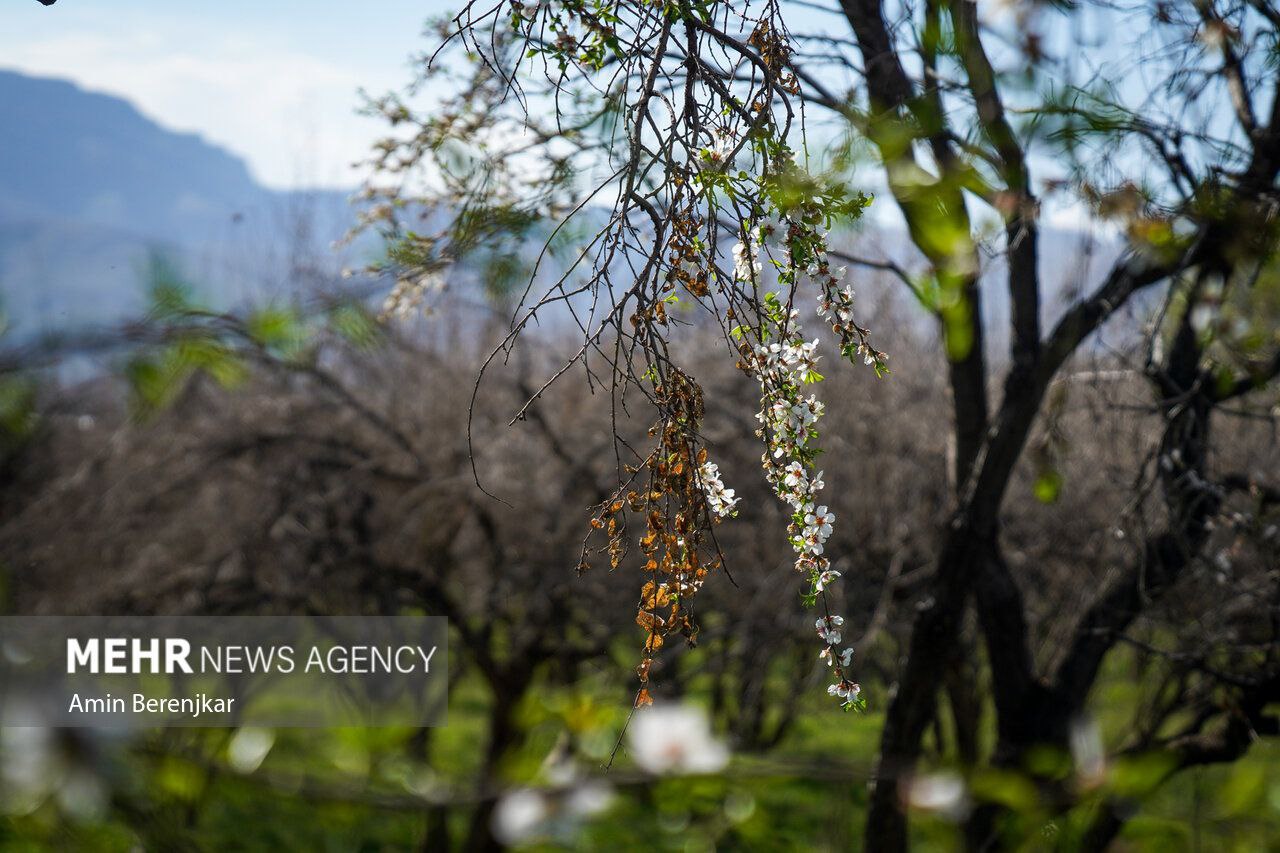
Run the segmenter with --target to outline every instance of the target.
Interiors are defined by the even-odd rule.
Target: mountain
[[[119,98],[85,91],[71,83],[0,71],[0,110],[6,117],[6,132],[0,136],[0,306],[10,322],[7,343],[20,342],[47,331],[64,331],[134,318],[147,307],[143,273],[150,253],[160,250],[188,274],[203,301],[221,309],[266,296],[286,296],[322,281],[335,280],[342,265],[360,260],[338,256],[330,247],[354,219],[345,192],[275,192],[257,184],[241,159],[195,135],[165,129]],[[1054,322],[1071,294],[1092,289],[1119,249],[1115,239],[1092,240],[1082,233],[1045,227],[1040,238],[1044,321]],[[836,244],[865,257],[893,259],[914,272],[924,267],[902,228],[871,227],[834,236]],[[984,264],[983,308],[993,349],[1001,348],[1008,328],[1009,303],[1003,280],[1003,259],[997,255]],[[898,299],[910,302],[899,282],[858,269],[853,273],[861,293],[886,288]],[[542,316],[554,328],[574,328],[576,322],[565,305]],[[480,288],[481,269],[461,270],[459,285]],[[551,284],[560,271],[544,267],[540,283]],[[605,222],[604,211],[586,211],[587,221]],[[367,254],[377,248],[369,242],[353,250]],[[524,254],[531,261],[539,248],[531,243]],[[908,315],[929,326],[924,311]]]
[[[0,219],[11,221],[65,220],[102,225],[147,235],[182,239],[195,228],[211,225],[244,206],[261,203],[265,195],[241,160],[192,134],[171,132],[156,125],[123,99],[87,92],[72,83],[0,71],[0,109],[6,117],[6,130],[0,148]]]
[[[6,314],[12,341],[48,331],[111,323],[134,315],[146,305],[142,273],[150,253],[161,251],[195,279],[202,298],[220,308],[244,299],[288,290],[300,266],[336,273],[343,261],[329,247],[350,226],[353,215],[344,191],[278,192],[259,186],[241,159],[195,135],[162,128],[123,99],[87,91],[69,82],[0,71],[0,114],[5,115],[5,132],[0,137],[0,309]]]

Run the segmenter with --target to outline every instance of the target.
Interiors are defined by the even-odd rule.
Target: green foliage
[[[125,365],[124,374],[132,390],[135,413],[144,417],[154,414],[173,402],[186,383],[196,374],[206,374],[226,389],[235,387],[247,377],[248,370],[241,356],[227,345],[210,336],[193,333],[181,335],[178,341],[133,356]]]
[[[175,729],[145,733],[134,742],[116,741],[99,756],[99,768],[116,788],[107,807],[70,814],[55,796],[20,814],[0,816],[0,847],[6,850],[281,850],[396,850],[422,847],[424,812],[437,801],[456,845],[468,829],[493,700],[475,671],[468,671],[451,689],[448,725],[426,734],[408,728],[277,731],[262,765],[237,769],[230,757],[233,730]],[[723,774],[638,778],[624,749],[613,772],[599,777],[615,792],[609,809],[592,818],[554,821],[525,847],[534,850],[606,849],[689,850],[857,850],[864,828],[870,775],[883,721],[882,710],[848,717],[816,695],[804,703],[785,739],[771,753],[738,753]],[[1123,829],[1122,841],[1139,849],[1184,848],[1195,837],[1206,851],[1262,851],[1280,832],[1280,746],[1262,740],[1241,762],[1174,775],[1170,758],[1158,752],[1118,758],[1082,790],[1082,803],[1066,813],[1054,811],[1047,791],[1019,769],[964,771],[948,748],[921,770],[963,779],[971,806],[994,802],[1009,807],[1001,850],[1080,850],[1080,840],[1105,798],[1118,798],[1138,811]],[[598,776],[628,716],[618,671],[605,666],[564,687],[539,682],[513,710],[518,732],[494,784],[548,790],[546,758],[570,744],[583,773]],[[1113,661],[1103,677],[1098,706],[1103,739],[1109,744],[1123,742],[1128,716],[1142,698],[1126,661]],[[912,850],[960,850],[962,833],[953,813],[913,806]],[[1041,750],[1025,770],[1073,787],[1077,770],[1070,755]],[[690,653],[690,695],[701,697],[710,686],[700,649]],[[806,675],[779,661],[766,689],[787,689]]]
[[[309,337],[303,316],[294,308],[267,306],[251,312],[244,321],[245,332],[252,341],[270,353],[286,359],[292,359],[301,353]]]
[[[162,254],[152,253],[144,271],[149,296],[148,325],[158,333],[158,340],[154,345],[141,348],[129,357],[122,370],[130,388],[135,415],[142,417],[152,415],[172,402],[192,376],[202,373],[207,374],[226,387],[234,386],[244,379],[247,372],[241,359],[209,328],[199,321],[211,315],[194,300],[194,290],[174,262]]]
[[[33,378],[20,372],[0,373],[0,462],[5,461],[25,444],[35,431],[39,423],[36,407],[37,397],[37,383]],[[4,314],[0,311],[0,340],[9,328]]]
[[[366,350],[374,346],[381,337],[381,330],[375,319],[365,307],[357,303],[346,301],[342,301],[332,307],[327,314],[327,325],[341,339],[360,350]]]
[[[22,446],[34,432],[39,422],[36,410],[36,383],[31,378],[20,376],[0,376],[0,460],[5,459]]]
[[[383,333],[376,319],[362,303],[349,299],[323,302],[317,309],[307,309],[299,304],[263,304],[241,315],[213,312],[194,299],[195,290],[173,263],[155,254],[146,269],[151,300],[147,314],[145,343],[130,354],[121,371],[129,386],[135,415],[147,418],[173,403],[191,380],[201,375],[230,390],[246,381],[255,367],[271,365],[289,370],[307,367],[321,343],[331,339],[356,350],[369,350],[380,342]],[[0,429],[6,421],[4,405],[11,397],[16,413],[25,398],[16,391],[6,397],[6,385],[0,383]],[[21,416],[14,414],[13,421],[18,424]]]
[[[1033,487],[1033,492],[1037,500],[1042,503],[1049,504],[1055,503],[1060,496],[1063,485],[1063,476],[1057,469],[1047,468],[1038,472]]]

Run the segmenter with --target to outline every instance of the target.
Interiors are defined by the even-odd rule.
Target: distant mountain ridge
[[[160,249],[190,275],[204,301],[221,309],[264,297],[287,296],[366,258],[377,246],[372,237],[343,259],[330,246],[354,221],[354,212],[344,191],[277,192],[258,185],[241,159],[195,135],[164,129],[121,98],[90,92],[71,83],[0,71],[0,111],[7,129],[0,136],[0,309],[7,317],[11,343],[41,334],[134,319],[146,306],[143,272],[149,253]],[[1040,238],[1044,320],[1051,323],[1062,313],[1064,297],[1077,288],[1089,291],[1120,249],[1115,240],[1088,241],[1083,234],[1042,226]],[[868,257],[894,259],[908,269],[921,270],[922,262],[903,229],[871,227],[861,232],[833,235],[838,245]],[[1002,257],[984,264],[983,310],[993,347],[1000,348],[1008,326],[1009,306]],[[462,270],[463,286],[478,286],[479,270]],[[883,284],[901,299],[910,301],[896,281]],[[855,269],[860,291],[872,275]],[[543,269],[542,280],[555,279],[555,271]],[[530,246],[528,261],[538,253]]]
[[[6,131],[0,135],[0,305],[16,337],[122,319],[145,306],[141,274],[149,252],[163,250],[206,286],[203,297],[220,306],[285,287],[299,251],[311,253],[326,266],[341,266],[329,247],[353,222],[347,192],[278,192],[258,185],[242,159],[196,135],[162,128],[122,98],[91,92],[69,82],[0,70],[0,111]]]
[[[7,221],[66,220],[105,225],[142,234],[181,239],[188,229],[232,214],[240,208],[262,203],[268,193],[256,184],[242,160],[194,135],[162,129],[122,98],[88,92],[73,83],[0,71],[0,111],[7,127],[0,146],[0,217]]]

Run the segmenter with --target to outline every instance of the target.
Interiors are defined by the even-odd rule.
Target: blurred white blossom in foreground
[[[604,811],[612,801],[613,793],[611,787],[599,781],[589,779],[547,790],[524,788],[512,790],[498,799],[492,819],[493,834],[502,843],[509,846],[549,837],[572,839],[581,820]]]
[[[1086,717],[1073,722],[1070,732],[1070,748],[1078,783],[1085,790],[1096,788],[1105,782],[1107,774],[1107,764],[1106,753],[1099,728],[1093,721]]]
[[[238,730],[228,745],[228,761],[234,770],[243,774],[251,774],[258,769],[274,745],[275,737],[273,730],[250,727],[243,727]]]
[[[713,773],[724,768],[729,758],[729,751],[726,745],[714,737],[707,714],[699,708],[688,705],[656,705],[638,710],[628,729],[630,750],[638,765],[649,773]]]
[[[537,833],[543,823],[550,815],[549,803],[545,795],[531,789],[518,789],[503,796],[497,804],[493,818],[494,835],[504,844],[512,845],[529,839]]]
[[[23,815],[34,811],[52,797],[62,814],[69,817],[88,820],[98,818],[106,809],[108,794],[89,758],[97,752],[92,731],[77,732],[78,748],[69,750],[67,744],[61,742],[57,730],[41,727],[0,725],[0,814]]]
[[[971,806],[964,782],[957,774],[946,772],[940,772],[916,777],[911,779],[906,789],[906,800],[912,808],[936,814],[953,821],[963,820],[967,815]]]

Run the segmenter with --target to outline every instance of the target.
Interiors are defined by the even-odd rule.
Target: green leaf
[[[331,310],[328,316],[328,322],[331,329],[344,339],[358,348],[365,349],[372,347],[379,337],[380,329],[374,317],[360,305],[355,303],[344,303]]]
[[[301,318],[295,310],[288,308],[265,307],[254,312],[247,317],[245,323],[246,332],[252,340],[267,349],[291,352],[297,349],[307,335]]]
[[[0,456],[6,456],[18,448],[32,435],[38,423],[38,417],[36,411],[36,386],[34,382],[24,377],[11,376],[0,378]]]
[[[1063,477],[1057,470],[1050,468],[1039,472],[1033,486],[1033,492],[1037,500],[1046,504],[1055,503],[1059,498],[1063,484]]]

